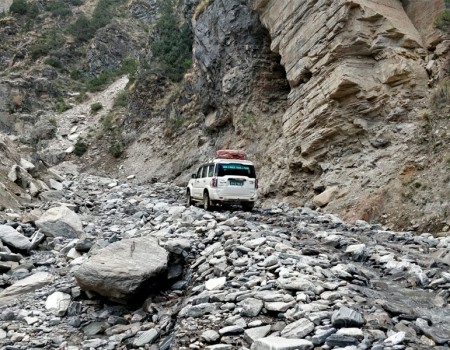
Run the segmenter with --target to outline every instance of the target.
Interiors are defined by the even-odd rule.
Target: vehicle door
[[[203,169],[203,167],[200,167],[197,172],[196,177],[193,181],[192,190],[192,197],[197,198],[198,198],[202,197],[201,180]]]
[[[208,181],[208,169],[209,165],[204,165],[201,170],[202,170],[201,177],[199,180],[199,197],[203,197],[203,193],[205,188],[206,188]]]

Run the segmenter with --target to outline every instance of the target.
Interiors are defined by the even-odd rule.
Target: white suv
[[[254,166],[252,162],[247,160],[229,159],[215,159],[199,167],[197,174],[193,174],[187,186],[186,192],[187,202],[189,206],[195,202],[202,202],[205,210],[210,210],[212,206],[219,204],[241,204],[244,211],[250,211],[253,209],[257,196],[258,180],[257,180]]]

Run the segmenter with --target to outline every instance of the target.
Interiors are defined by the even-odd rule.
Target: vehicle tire
[[[193,202],[190,191],[191,190],[187,189],[186,194],[186,204],[189,206],[193,205]]]
[[[252,211],[254,207],[254,203],[252,202],[243,202],[242,205],[242,209],[247,212],[248,212]]]
[[[210,200],[208,192],[205,191],[203,197],[203,206],[204,210],[209,211],[212,209],[212,205]]]

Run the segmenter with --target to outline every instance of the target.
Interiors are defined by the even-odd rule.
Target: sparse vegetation
[[[51,12],[53,16],[58,17],[64,17],[69,16],[73,13],[71,9],[64,1],[60,0],[55,0],[50,2],[49,2],[46,7],[46,11],[47,10]]]
[[[98,102],[91,104],[90,108],[91,114],[95,114],[100,110],[103,108],[103,107],[102,103]]]
[[[91,19],[84,15],[80,16],[76,21],[69,26],[68,30],[69,34],[73,35],[75,39],[79,42],[86,42],[90,40],[95,34],[97,30],[105,26],[110,23],[114,15],[113,12],[113,4],[118,3],[113,0],[100,0],[97,5],[92,15]]]
[[[79,138],[75,144],[74,147],[74,154],[80,157],[87,152],[88,148],[88,146],[84,141],[82,138]]]
[[[48,57],[44,62],[46,64],[58,69],[62,69],[63,67],[63,65],[60,60],[57,59],[52,57]]]
[[[55,111],[59,113],[62,113],[72,108],[73,107],[68,104],[67,104],[63,98],[60,98],[57,102],[55,107]]]
[[[433,108],[438,108],[438,109],[450,103],[450,82],[448,81],[442,81],[435,87],[432,93],[430,101]]]
[[[93,78],[86,80],[85,85],[86,83],[86,89],[91,92],[100,91],[105,88],[105,86],[112,82],[115,78],[121,75],[128,74],[132,80],[135,76],[137,71],[138,65],[137,61],[131,59],[127,59],[123,61],[123,62],[120,68],[113,72],[107,71],[102,71],[100,74]]]
[[[113,156],[113,157],[118,158],[123,154],[124,150],[124,145],[122,141],[120,140],[112,140],[114,141],[110,144],[109,151]]]
[[[122,135],[122,130],[120,126],[121,121],[119,114],[110,113],[104,117],[102,121],[104,134],[105,135],[109,145],[108,150],[113,157],[118,158],[124,153],[125,147]]]
[[[450,0],[445,0],[445,3],[446,7],[442,13],[435,21],[435,26],[439,29],[443,31],[449,31],[450,29],[450,8],[449,10],[450,4]]]
[[[195,19],[193,20],[197,20],[200,15],[204,12],[211,2],[211,0],[201,0],[199,4],[197,6],[194,12],[193,18]]]
[[[160,10],[160,17],[155,26],[155,30],[158,35],[156,40],[151,43],[151,48],[156,61],[160,66],[160,72],[171,80],[176,82],[181,80],[184,74],[192,65],[191,55],[192,41],[192,34],[189,27],[186,23],[181,26],[178,25],[174,7],[175,2],[172,0],[165,0],[162,4]]]
[[[125,90],[123,90],[117,95],[114,101],[113,107],[118,108],[123,107],[127,107],[128,101],[128,92]]]
[[[57,49],[61,47],[65,42],[64,38],[61,33],[59,33],[55,30],[53,30],[48,32],[44,33],[40,40],[35,44],[31,46],[29,51],[32,58],[35,59],[46,55],[52,51]]]
[[[13,1],[10,7],[10,12],[14,14],[25,15],[27,12],[28,5],[26,0],[13,0]]]

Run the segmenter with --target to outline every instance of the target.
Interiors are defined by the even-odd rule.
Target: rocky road
[[[9,219],[0,223],[0,349],[206,349],[210,350],[379,349],[447,349],[450,344],[449,272],[450,256],[450,237],[436,238],[429,234],[415,235],[411,232],[394,232],[379,225],[359,221],[353,227],[337,217],[305,208],[291,208],[283,204],[267,208],[258,208],[251,213],[225,208],[210,212],[184,203],[184,189],[165,183],[138,185],[132,179],[118,180],[80,174],[67,176],[59,190],[46,192],[44,205],[9,214]]]

